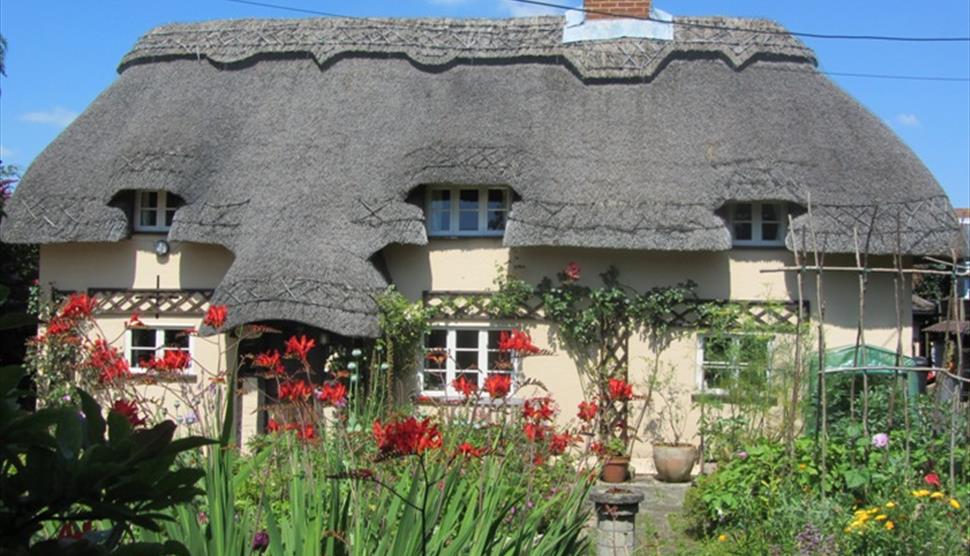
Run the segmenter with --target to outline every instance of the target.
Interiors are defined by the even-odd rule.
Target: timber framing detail
[[[89,288],[85,292],[96,300],[96,304],[93,314],[98,315],[129,315],[135,312],[143,314],[159,314],[180,316],[204,314],[213,295],[213,289],[128,289],[106,288]],[[71,293],[71,291],[54,289],[52,293],[55,300]]]

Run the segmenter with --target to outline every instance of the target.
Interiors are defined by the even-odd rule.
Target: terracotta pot
[[[610,456],[604,461],[601,478],[605,483],[621,483],[626,481],[628,477],[628,470],[630,459],[628,456]]]
[[[664,482],[686,482],[690,481],[692,469],[697,458],[697,449],[691,444],[654,444],[653,449],[653,458],[655,466],[657,479]]]

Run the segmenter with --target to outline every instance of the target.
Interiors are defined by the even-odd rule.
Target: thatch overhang
[[[122,60],[118,79],[37,158],[21,181],[0,229],[4,241],[41,243],[121,240],[130,234],[126,213],[110,204],[123,191],[163,189],[184,199],[168,238],[224,245],[236,256],[213,301],[230,305],[230,324],[276,318],[298,320],[348,336],[374,336],[377,311],[371,296],[388,284],[372,257],[390,243],[427,243],[422,209],[406,200],[415,187],[435,183],[510,185],[517,194],[503,242],[510,247],[551,245],[677,251],[718,251],[732,248],[722,208],[736,201],[784,201],[796,208],[795,230],[787,238],[790,249],[801,239],[810,197],[817,239],[826,252],[852,252],[856,228],[872,253],[947,253],[957,228],[947,197],[926,168],[892,131],[815,69],[815,54],[796,39],[772,22],[723,18],[682,18],[678,20],[739,28],[731,31],[677,26],[675,40],[623,39],[562,44],[562,18],[545,17],[506,20],[368,19],[239,20],[163,26],[148,32]]]

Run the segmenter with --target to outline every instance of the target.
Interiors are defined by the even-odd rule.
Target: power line
[[[649,17],[618,14],[606,11],[570,6],[537,0],[510,0],[515,2],[559,9],[579,11],[590,14],[600,15],[670,24],[678,26],[718,30],[739,31],[751,33],[777,35],[788,35],[800,37],[823,39],[854,40],[891,41],[902,42],[970,42],[970,37],[929,37],[907,36],[830,34],[776,30],[760,30],[702,23],[681,21],[668,21]]]
[[[353,18],[357,17],[333,13],[295,7],[268,3],[246,0],[224,0],[228,2],[239,4],[270,8],[306,14],[317,15],[330,17]]]

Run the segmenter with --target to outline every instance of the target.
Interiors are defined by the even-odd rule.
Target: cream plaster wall
[[[217,286],[233,261],[233,254],[221,246],[192,243],[172,242],[170,255],[159,258],[154,252],[154,244],[160,235],[136,234],[130,239],[114,243],[78,243],[42,245],[40,251],[40,284],[62,290],[82,291],[88,288],[153,289],[211,289]],[[138,384],[139,394],[153,401],[160,416],[184,421],[195,409],[199,420],[213,424],[218,417],[212,414],[213,390],[224,386],[211,380],[236,360],[225,335],[206,337],[194,335],[189,338],[194,367],[184,373],[181,379],[160,384]],[[92,334],[102,337],[123,352],[130,341],[126,323],[131,315],[100,315]],[[256,396],[251,385],[244,384],[240,394],[241,405],[238,414],[240,441],[244,442],[256,432]],[[202,316],[166,316],[141,313],[138,318],[148,327],[196,329],[201,326]]]
[[[793,254],[782,249],[740,249],[724,252],[677,253],[547,247],[506,249],[497,238],[432,240],[428,246],[394,245],[383,251],[391,278],[401,292],[413,299],[419,299],[423,291],[482,291],[494,289],[495,274],[508,263],[516,275],[534,284],[546,276],[553,277],[571,260],[582,265],[582,283],[600,285],[599,275],[613,264],[620,270],[620,281],[641,291],[658,286],[665,286],[688,280],[696,282],[698,296],[705,299],[768,300],[797,300],[797,281],[792,273],[762,272],[794,264]],[[526,358],[522,371],[525,376],[542,382],[554,395],[562,409],[560,420],[564,423],[574,417],[577,404],[583,399],[576,363],[557,344],[554,326],[543,323],[528,323],[534,342],[552,354]],[[826,273],[823,278],[826,306],[826,338],[828,347],[855,344],[858,310],[858,277],[851,273]],[[896,349],[896,319],[892,275],[871,275],[866,296],[866,343]],[[674,382],[686,392],[680,402],[690,407],[690,393],[698,390],[698,335],[689,329],[676,338],[660,354],[660,365],[674,369]],[[645,386],[654,364],[655,349],[642,338],[635,338],[630,344],[630,380],[635,384]],[[910,296],[908,288],[902,294],[903,350],[910,353]],[[651,467],[649,442],[636,445],[633,464],[645,472]],[[807,275],[803,289],[814,315],[817,305],[814,275]],[[692,410],[687,418],[686,437],[696,442],[698,411]],[[855,261],[848,256],[828,256],[826,265],[852,265]],[[892,266],[889,260],[872,259],[871,266]],[[522,395],[538,394],[535,390]]]

